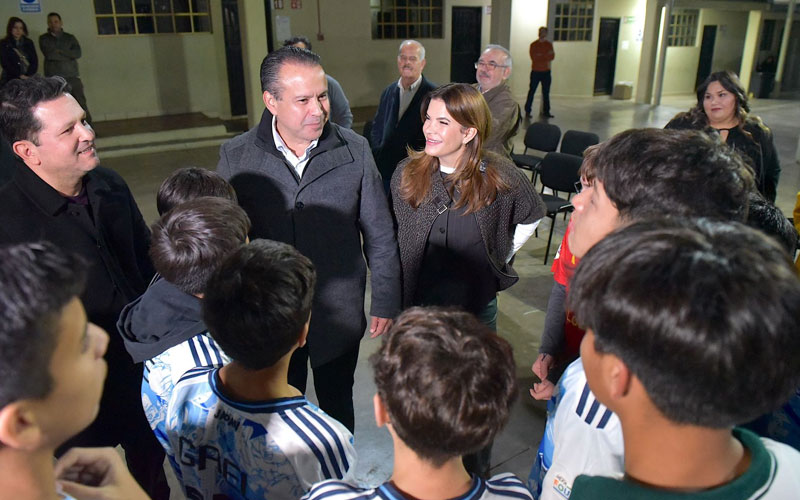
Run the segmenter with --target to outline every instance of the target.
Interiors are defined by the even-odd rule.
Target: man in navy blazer
[[[400,76],[399,80],[389,85],[382,93],[371,131],[370,141],[375,162],[383,179],[384,189],[388,193],[390,180],[398,163],[407,156],[407,146],[418,150],[424,148],[425,138],[422,129],[422,121],[420,110],[422,99],[437,86],[421,75],[426,63],[424,46],[416,40],[405,40],[400,45],[397,60]]]

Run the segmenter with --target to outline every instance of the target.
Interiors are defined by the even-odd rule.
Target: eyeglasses
[[[474,65],[475,69],[484,68],[488,68],[494,71],[495,70],[499,67],[502,68],[508,67],[508,65],[499,65],[492,61],[487,63],[482,61],[478,61],[474,63]]]

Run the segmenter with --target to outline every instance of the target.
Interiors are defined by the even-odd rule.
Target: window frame
[[[208,34],[213,33],[211,13],[211,0],[93,0],[93,6],[97,35],[103,37],[129,36]],[[171,29],[164,30],[167,24]],[[177,10],[176,3],[180,3]],[[98,6],[102,12],[98,13]],[[168,6],[168,11],[163,9]],[[105,11],[110,7],[110,12]]]

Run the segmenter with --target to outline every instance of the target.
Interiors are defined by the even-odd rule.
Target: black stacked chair
[[[546,153],[556,151],[561,135],[561,131],[559,127],[555,125],[541,122],[535,122],[530,125],[526,131],[524,139],[525,151],[521,154],[512,154],[512,159],[519,168],[531,171],[531,180],[534,185],[539,172],[539,166],[542,161],[542,157],[535,155],[527,155],[528,149],[538,150]]]
[[[577,192],[576,185],[580,180],[579,171],[582,161],[581,157],[564,153],[550,152],[544,158],[539,166],[542,185],[550,189],[555,193],[566,193],[570,195]],[[547,263],[556,218],[559,213],[567,213],[572,211],[573,207],[569,200],[560,197],[556,194],[541,194],[542,199],[546,205],[547,215],[552,220],[543,264]]]
[[[560,152],[577,156],[582,157],[584,152],[588,147],[599,143],[599,138],[597,134],[589,132],[585,132],[572,130],[568,130],[564,135],[559,150]]]

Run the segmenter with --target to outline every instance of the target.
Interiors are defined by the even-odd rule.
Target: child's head
[[[190,200],[205,196],[211,196],[223,198],[237,202],[236,194],[232,186],[217,173],[203,168],[195,167],[187,167],[176,170],[163,181],[157,193],[157,207],[159,215],[163,215],[176,206]]]
[[[667,419],[675,423],[722,429],[748,421],[773,409],[786,400],[800,384],[800,283],[784,250],[770,238],[742,224],[732,222],[659,220],[635,224],[613,233],[594,246],[581,261],[571,284],[569,306],[587,332],[580,349],[589,384],[598,399],[614,411],[619,411],[626,377],[638,379],[653,406]]]
[[[150,256],[156,271],[164,278],[185,293],[196,295],[205,292],[207,279],[224,258],[245,242],[250,228],[249,216],[234,202],[223,198],[205,196],[188,201],[175,207],[162,216],[151,228],[151,236]]]
[[[55,448],[90,424],[97,414],[107,368],[103,357],[108,341],[108,335],[96,325],[88,324],[84,309],[78,297],[85,285],[87,265],[80,257],[66,253],[48,242],[0,246],[0,351],[5,356],[0,368],[0,452],[6,447],[29,451]]]
[[[570,250],[577,257],[581,257],[596,243],[612,230],[626,224],[653,217],[705,217],[723,220],[743,221],[747,207],[747,195],[754,187],[752,171],[736,152],[716,138],[712,138],[702,132],[690,130],[633,129],[620,133],[600,144],[587,149],[581,169],[582,180],[585,184],[584,190],[573,198],[574,211],[569,239]]]
[[[472,315],[464,312],[437,308],[412,308],[402,313],[384,338],[381,347],[371,358],[379,399],[388,414],[389,422],[397,436],[420,457],[438,466],[452,458],[476,451],[487,445],[507,422],[511,406],[517,395],[515,369],[511,346]]]
[[[269,240],[255,240],[238,249],[226,258],[210,278],[203,301],[203,317],[213,338],[230,358],[249,370],[260,370],[271,366],[302,343],[307,330],[316,279],[314,267],[310,260],[288,244]]]

